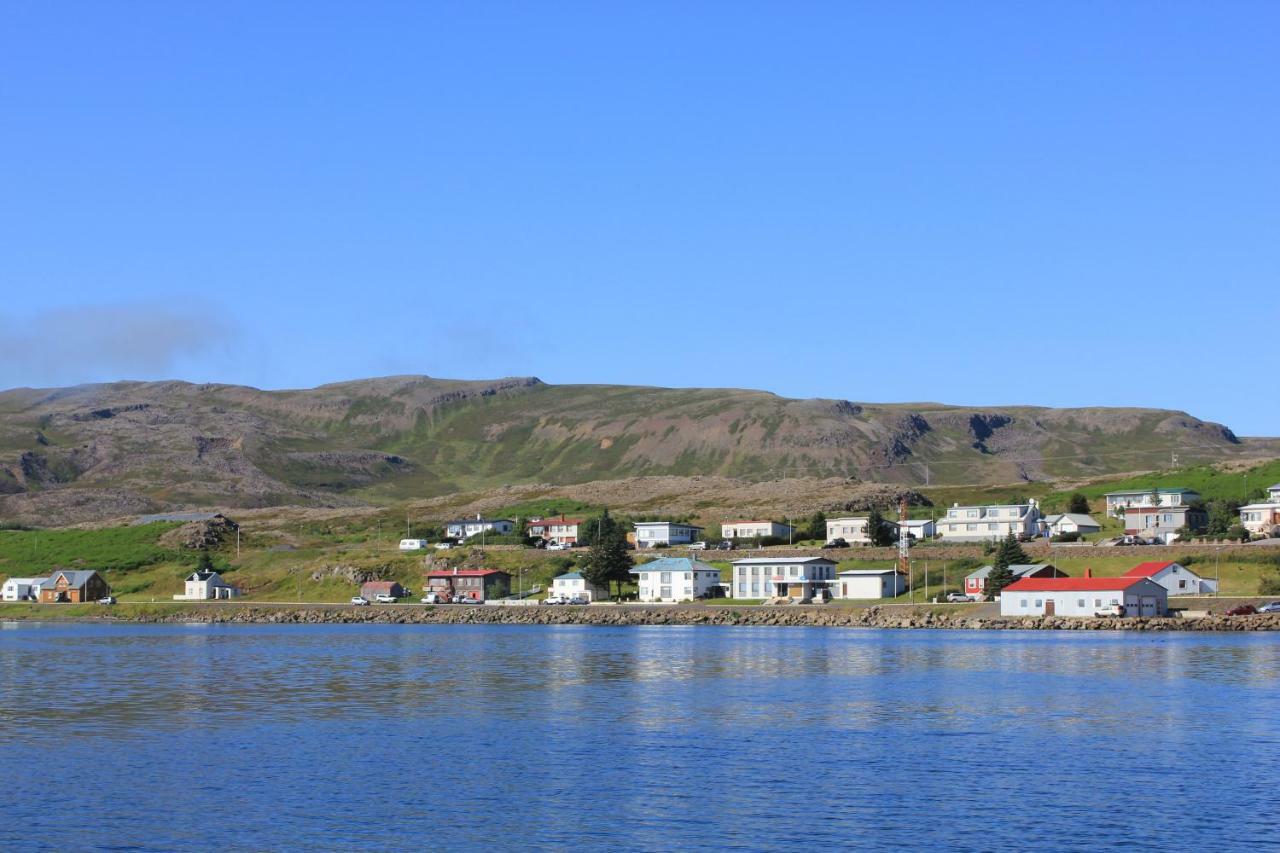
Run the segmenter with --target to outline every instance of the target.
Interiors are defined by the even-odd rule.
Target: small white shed
[[[907,578],[896,568],[860,569],[842,571],[838,573],[833,589],[833,597],[839,599],[855,599],[866,600],[896,597],[907,590]]]

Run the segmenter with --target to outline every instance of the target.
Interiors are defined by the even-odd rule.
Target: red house
[[[473,570],[455,569],[429,572],[426,576],[428,590],[449,599],[460,595],[478,602],[507,596],[510,592],[510,575],[504,571],[491,569],[477,569]]]

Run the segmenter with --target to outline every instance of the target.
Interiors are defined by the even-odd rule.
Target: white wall
[[[637,572],[639,600],[643,602],[672,602],[693,600],[710,592],[720,581],[719,571],[712,570],[669,571],[642,571]],[[669,575],[669,582],[663,582],[662,575]],[[663,595],[664,588],[669,588],[667,595]]]
[[[1162,615],[1167,612],[1167,596],[1164,588],[1148,580],[1124,590],[1096,591],[1003,591],[1000,597],[1001,616],[1042,616],[1046,610],[1046,601],[1053,599],[1055,607],[1055,616],[1093,616],[1116,604],[1126,605],[1126,616],[1139,616],[1145,601],[1150,611],[1150,604],[1154,602],[1155,612],[1147,615]]]
[[[838,575],[833,590],[834,598],[866,600],[895,597],[906,589],[906,579],[898,573],[873,575]]]

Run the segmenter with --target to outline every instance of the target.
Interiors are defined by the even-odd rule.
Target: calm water
[[[0,625],[0,849],[182,849],[565,847],[662,850],[677,847],[773,849],[825,846],[974,849],[1236,849],[1280,840],[1280,637],[1264,635],[1203,636],[788,629],[405,626],[109,626],[8,624]]]

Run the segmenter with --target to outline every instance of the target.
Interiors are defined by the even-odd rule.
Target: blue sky
[[[1180,408],[1251,435],[1280,435],[1280,399],[1261,359],[1280,321],[1280,52],[1280,7],[1273,3],[474,3],[7,3],[0,21],[0,386],[44,385],[123,378],[181,378],[282,388],[400,372],[459,378],[535,375],[549,382],[754,387],[792,396],[972,404],[1135,405]]]

